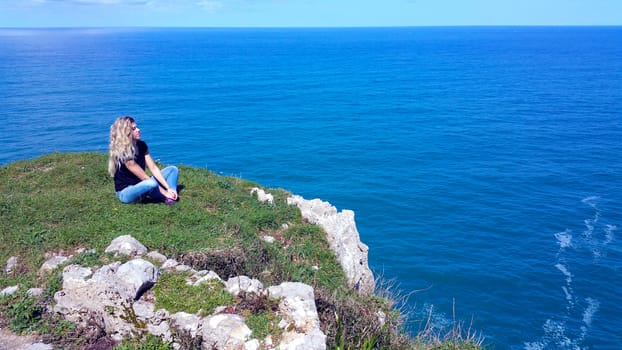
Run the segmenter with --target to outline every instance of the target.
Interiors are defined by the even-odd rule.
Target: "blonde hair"
[[[117,118],[110,128],[109,158],[108,169],[110,176],[113,176],[122,163],[126,161],[134,158],[136,151],[132,135],[132,124],[136,122],[132,117],[127,116]]]

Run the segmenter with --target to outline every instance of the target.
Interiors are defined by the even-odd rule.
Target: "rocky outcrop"
[[[159,336],[171,343],[175,340],[172,335],[174,331],[185,332],[194,338],[200,337],[203,349],[239,349],[326,350],[326,337],[321,330],[312,287],[302,283],[285,283],[265,289],[260,281],[244,276],[233,277],[224,282],[214,271],[198,271],[160,255],[150,253],[146,255],[157,258],[162,264],[160,268],[173,272],[192,272],[186,283],[194,286],[214,280],[223,284],[224,289],[233,295],[243,293],[269,296],[279,301],[278,315],[282,321],[278,325],[282,330],[279,344],[272,344],[272,339],[255,339],[243,316],[231,313],[224,307],[216,308],[215,312],[206,316],[181,312],[171,314],[165,309],[155,310],[155,298],[141,298],[144,292],[159,281],[160,269],[148,261],[138,257],[124,263],[118,262],[103,266],[96,270],[73,264],[64,267],[62,289],[53,296],[56,302],[53,310],[67,319],[78,324],[97,323],[114,339],[119,341],[125,337],[148,333]],[[106,252],[136,255],[136,250],[124,246],[118,248],[107,247]]]
[[[74,265],[66,266],[63,271],[63,279],[62,290],[56,293],[54,297],[56,304],[53,310],[72,322],[85,326],[95,318],[102,323],[107,333],[112,335],[113,339],[120,340],[125,336],[137,334],[137,328],[144,328],[147,323],[140,323],[135,317],[134,302],[148,289],[156,282],[159,274],[157,268],[148,261],[138,258],[124,263],[116,262],[102,267],[94,273],[91,268]]]
[[[287,203],[291,205],[296,205],[300,210],[303,217],[310,222],[318,225],[324,229],[327,235],[327,239],[332,250],[335,254],[345,273],[347,278],[349,287],[358,291],[362,294],[368,295],[373,293],[375,289],[375,282],[373,274],[370,269],[368,263],[368,247],[360,241],[360,237],[354,219],[354,212],[350,210],[343,210],[337,213],[337,209],[329,203],[319,199],[307,200],[300,196],[295,195],[287,199]]]
[[[268,295],[274,298],[280,299],[279,309],[284,316],[279,326],[286,330],[283,334],[280,349],[297,350],[325,349],[326,337],[320,329],[320,323],[315,304],[314,292],[312,287],[302,283],[290,282],[284,282],[282,284],[268,288]]]

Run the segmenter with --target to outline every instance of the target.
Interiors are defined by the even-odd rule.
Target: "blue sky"
[[[196,26],[219,27],[273,27],[402,26],[473,25],[622,25],[622,0],[177,0],[0,0],[0,27],[90,27],[113,26]]]

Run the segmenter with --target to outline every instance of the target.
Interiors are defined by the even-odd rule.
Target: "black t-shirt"
[[[127,168],[123,162],[120,167],[116,171],[114,176],[115,190],[116,192],[120,191],[129,186],[132,186],[142,181]],[[146,165],[145,156],[148,152],[148,146],[144,141],[138,140],[136,145],[137,151],[134,160],[144,171]]]

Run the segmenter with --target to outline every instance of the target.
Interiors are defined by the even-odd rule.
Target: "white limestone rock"
[[[145,291],[155,284],[159,276],[159,271],[153,264],[145,260],[139,258],[127,262],[119,267],[116,272],[116,275],[118,279],[130,287],[134,294],[133,299],[137,300],[142,294]]]
[[[218,314],[206,318],[202,324],[203,349],[207,350],[216,349],[237,349],[244,348],[245,343],[249,340],[252,332],[245,323],[243,317],[233,314]]]
[[[161,266],[161,268],[164,270],[169,270],[174,268],[179,265],[179,261],[178,263],[175,259],[167,259]]]
[[[136,239],[129,235],[125,235],[117,237],[111,243],[105,250],[106,253],[110,253],[123,255],[130,256],[140,256],[148,252],[147,248],[143,245]]]
[[[102,267],[93,273],[92,269],[70,264],[63,271],[63,281],[62,290],[56,293],[54,297],[55,301],[54,311],[61,314],[70,321],[83,325],[94,315],[100,317],[106,332],[116,339],[120,339],[124,336],[136,333],[135,326],[131,321],[133,315],[138,318],[149,316],[148,307],[138,302],[136,309],[134,302],[142,293],[156,282],[158,277],[158,272],[154,265],[144,259],[135,259],[123,264],[116,262]],[[158,335],[168,336],[170,332],[164,327],[160,327]],[[141,322],[149,322],[142,318]]]
[[[205,283],[212,280],[216,280],[222,282],[222,279],[213,271],[202,270],[195,273],[187,280],[187,284],[190,285],[194,286],[198,286],[203,283]]]
[[[163,321],[157,324],[148,323],[146,328],[149,333],[155,336],[161,337],[165,341],[169,343],[173,341],[172,333],[170,329],[170,325],[168,321]]]
[[[11,256],[7,261],[5,267],[5,272],[8,274],[12,273],[17,267],[19,261],[17,257],[13,256]]]
[[[176,328],[180,330],[185,331],[189,333],[191,337],[195,338],[199,335],[201,323],[201,319],[196,315],[183,312],[178,312],[170,316],[172,325]]]
[[[184,264],[178,264],[172,268],[173,271],[178,272],[192,272],[192,273],[196,272],[192,267]]]
[[[259,201],[265,203],[273,204],[274,199],[272,194],[266,192],[262,189],[255,187],[253,187],[250,192],[251,196],[252,195],[256,194]]]
[[[282,316],[282,320],[279,326],[284,329],[279,349],[296,350],[326,350],[326,335],[321,331],[319,318],[315,303],[313,288],[303,283],[295,282],[285,282],[277,286],[272,286],[267,289],[269,297],[280,299],[279,306],[279,311]]]
[[[39,270],[39,274],[44,274],[48,273],[52,271],[64,263],[68,260],[68,258],[64,256],[54,256],[43,263]]]
[[[261,345],[258,339],[252,339],[244,343],[244,350],[259,350]]]
[[[155,311],[155,306],[153,303],[141,300],[139,300],[133,303],[133,309],[135,314],[138,319],[153,319],[156,314]]]
[[[79,266],[74,264],[67,266],[63,269],[63,289],[70,289],[79,288],[83,286],[85,282],[85,279],[93,274],[91,268]],[[102,271],[103,269],[106,267],[102,267]],[[119,265],[121,263],[116,263]]]
[[[263,285],[260,281],[256,279],[252,279],[246,276],[231,277],[225,284],[227,291],[232,294],[236,296],[241,292],[259,294],[261,294],[263,290]]]
[[[0,296],[9,296],[14,294],[19,290],[19,286],[17,285],[13,286],[12,286],[4,288],[1,292],[0,290]]]
[[[326,349],[326,337],[322,331],[318,328],[317,328],[306,334],[301,334],[294,332],[285,332],[281,341],[278,348],[280,350],[315,350]]]
[[[167,261],[167,257],[164,255],[156,251],[152,251],[147,254],[147,257],[161,264],[162,264]]]
[[[372,294],[375,289],[375,282],[373,274],[370,269],[368,263],[368,247],[360,241],[360,237],[354,219],[354,212],[350,210],[344,210],[340,212],[328,202],[324,202],[319,199],[307,200],[300,196],[295,195],[287,199],[288,205],[295,205],[300,209],[302,217],[312,223],[318,225],[326,231],[328,241],[331,249],[335,254],[347,277],[348,286],[362,294],[367,295]]]
[[[36,298],[37,298],[43,295],[43,289],[41,288],[31,288],[27,290],[27,294]]]

